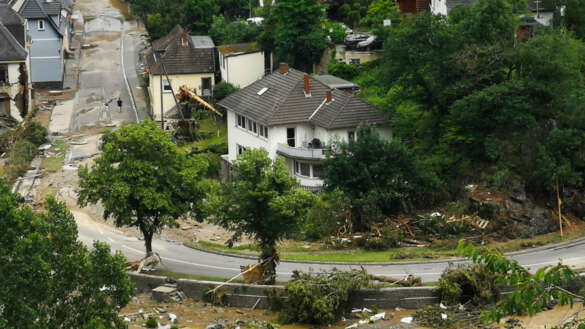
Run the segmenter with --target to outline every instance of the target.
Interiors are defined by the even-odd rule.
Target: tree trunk
[[[149,231],[143,224],[139,224],[139,227],[142,234],[144,238],[144,240],[146,251],[146,257],[149,257],[153,255],[152,248],[152,241],[154,233],[153,231]]]
[[[262,280],[263,284],[267,285],[271,285],[275,283],[276,275],[276,266],[279,261],[278,253],[275,247],[275,243],[270,244],[266,245],[262,248],[261,258],[260,259],[263,266],[262,266],[264,270]]]

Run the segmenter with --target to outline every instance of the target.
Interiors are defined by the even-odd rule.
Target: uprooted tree
[[[314,200],[314,196],[309,192],[298,188],[298,183],[295,178],[291,177],[283,160],[278,159],[273,163],[264,150],[250,150],[243,153],[234,165],[234,175],[232,180],[223,184],[207,197],[206,207],[217,224],[233,232],[232,236],[227,243],[230,247],[245,234],[249,235],[256,240],[261,248],[260,262],[263,270],[262,282],[269,284],[275,282],[276,268],[279,259],[276,246],[279,241],[298,228],[302,215]]]
[[[102,155],[96,159],[90,171],[86,165],[79,169],[79,206],[85,206],[102,202],[104,209],[104,218],[113,217],[117,226],[135,226],[140,230],[144,237],[147,256],[152,255],[152,237],[165,226],[175,225],[177,217],[190,213],[197,218],[205,192],[205,182],[203,178],[207,169],[207,163],[199,157],[189,156],[172,142],[170,136],[151,121],[130,125],[115,131],[104,132],[100,148]]]
[[[0,275],[0,328],[95,328],[96,323],[100,324],[99,328],[125,328],[126,326],[118,316],[117,311],[128,303],[134,292],[133,284],[124,270],[125,257],[119,252],[112,254],[109,247],[105,244],[95,242],[91,252],[77,239],[77,228],[74,218],[65,205],[50,197],[45,202],[46,213],[37,214],[27,206],[21,206],[18,202],[18,197],[10,193],[9,188],[0,180],[0,228]]]

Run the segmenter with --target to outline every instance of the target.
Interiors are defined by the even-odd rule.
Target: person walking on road
[[[122,113],[122,103],[123,105],[121,98],[118,98],[117,103],[117,104],[119,108],[119,112]]]

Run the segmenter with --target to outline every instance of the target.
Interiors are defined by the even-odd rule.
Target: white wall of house
[[[549,12],[545,12],[543,13],[537,13],[539,14],[534,13],[534,17],[537,22],[546,26],[551,26],[554,14],[555,13]]]
[[[0,93],[7,93],[10,98],[9,104],[10,102],[9,109],[10,113],[2,113],[11,116],[18,121],[22,121],[19,110],[14,100],[17,95],[18,95],[20,86],[19,83],[20,72],[19,70],[21,63],[19,62],[13,62],[9,63],[0,63],[0,65],[6,65],[8,73],[8,84],[4,85],[0,85]]]
[[[257,52],[225,56],[220,51],[219,56],[219,63],[222,79],[240,88],[243,88],[260,79],[264,76],[264,52]]]
[[[179,88],[184,85],[188,86],[191,90],[195,89],[198,95],[202,96],[202,78],[211,78],[211,89],[215,85],[214,74],[212,73],[205,73],[203,74],[168,75],[169,77],[173,91],[177,94],[179,92]],[[149,92],[153,118],[156,121],[160,121],[161,106],[160,97],[160,75],[149,75]],[[163,109],[165,113],[175,106],[175,101],[173,98],[173,94],[169,91],[165,91],[163,94]],[[167,80],[165,76],[163,76],[163,86],[165,85]]]
[[[448,14],[447,6],[446,1],[448,0],[431,0],[430,9],[432,14],[437,15],[442,15],[447,16]]]
[[[275,150],[270,151],[269,140],[254,133],[246,129],[237,126],[236,114],[232,111],[227,110],[228,145],[228,158],[230,162],[236,161],[238,154],[238,145],[246,148],[259,149],[264,149],[268,152],[270,157],[274,160],[275,154]],[[269,137],[271,136],[269,131]]]

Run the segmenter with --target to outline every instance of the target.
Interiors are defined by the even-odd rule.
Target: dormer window
[[[39,21],[38,19],[38,31],[44,31],[45,29],[45,27],[44,20],[40,19]]]

